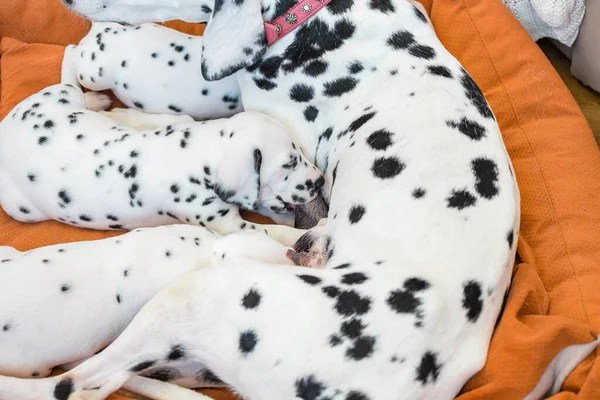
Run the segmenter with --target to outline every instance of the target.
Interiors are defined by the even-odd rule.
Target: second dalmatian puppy
[[[286,247],[271,239],[263,231],[245,231],[222,237],[204,228],[188,225],[172,225],[164,227],[139,229],[123,235],[102,240],[48,246],[23,253],[9,247],[0,247],[0,374],[24,378],[48,376],[54,367],[82,360],[101,350],[113,341],[128,325],[137,313],[155,294],[175,280],[194,270],[218,266],[222,260],[246,259],[286,265],[292,265],[286,254]],[[214,384],[214,380],[202,365],[197,363],[183,363],[177,371],[169,370],[172,377],[188,378],[183,384],[192,387]],[[181,351],[174,347],[170,358],[175,361]],[[159,380],[162,369],[146,375]],[[0,388],[0,398],[8,394]],[[130,389],[139,389],[139,383]],[[166,385],[167,390],[177,390]],[[141,386],[147,386],[145,380]]]
[[[85,98],[81,90],[70,85],[56,85],[30,97],[18,105],[0,125],[0,203],[8,214],[19,221],[32,222],[54,219],[71,225],[94,229],[129,229],[177,223],[186,223],[205,226],[221,234],[227,234],[254,226],[240,218],[239,209],[253,210],[260,206],[277,213],[291,210],[296,205],[313,200],[325,181],[320,171],[307,161],[284,125],[260,113],[241,113],[229,119],[181,123],[150,131],[141,131],[118,124],[109,118],[87,109]],[[303,232],[284,226],[269,226],[268,233],[285,244],[292,244]],[[129,110],[142,118],[164,118]]]
[[[228,117],[243,111],[240,99],[240,89],[236,78],[229,77],[213,82],[206,81],[201,74],[202,37],[191,36],[166,27],[154,24],[145,24],[135,28],[126,27],[115,23],[93,23],[90,31],[77,46],[68,46],[65,52],[63,63],[63,72],[67,72],[69,76],[63,73],[63,83],[77,83],[91,90],[100,91],[110,89],[128,107],[151,113],[186,114],[197,120],[201,120]]]

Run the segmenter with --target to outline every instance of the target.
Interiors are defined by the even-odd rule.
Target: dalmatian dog
[[[186,223],[205,226],[223,235],[256,226],[241,219],[238,209],[253,210],[259,205],[276,213],[291,210],[294,206],[314,199],[324,180],[319,170],[304,158],[300,145],[293,140],[285,126],[271,118],[256,112],[241,113],[227,119],[175,124],[151,131],[139,131],[116,123],[107,117],[86,109],[86,99],[80,89],[65,83],[47,88],[23,101],[0,125],[0,202],[7,213],[21,222],[35,222],[52,219],[76,226],[93,229],[130,229],[177,223]],[[268,230],[271,235],[286,244],[293,244],[303,232],[286,226],[271,225]],[[136,113],[139,122],[145,119],[183,118],[179,116],[152,115],[130,110],[127,114]]]
[[[93,23],[90,31],[77,46],[71,45],[66,48],[63,63],[63,71],[69,70],[69,82],[65,82],[63,74],[63,83],[72,83],[96,91],[111,90],[128,107],[151,113],[183,115],[189,115],[198,120],[212,119],[229,117],[242,111],[239,86],[235,77],[228,77],[215,82],[206,81],[201,74],[201,59],[203,38],[187,35],[166,27],[154,24],[145,24],[132,28],[113,23]]]
[[[124,332],[106,350],[63,375],[47,380],[2,382],[22,392],[28,389],[46,399],[102,399],[137,373],[151,367],[169,367],[171,346],[180,345],[185,359],[198,361],[247,399],[361,400],[452,399],[484,364],[493,330],[511,279],[520,219],[519,190],[494,114],[474,80],[440,42],[423,12],[407,0],[334,0],[304,21],[301,13],[320,5],[306,0],[292,13],[295,1],[273,0],[178,0],[64,0],[71,9],[94,20],[139,23],[179,18],[207,21],[201,70],[207,80],[217,80],[233,74],[239,81],[245,110],[263,112],[291,127],[312,161],[325,172],[326,181],[321,191],[329,207],[327,223],[309,230],[296,245],[296,261],[324,267],[308,271],[248,261],[229,262],[221,268],[199,270],[168,287],[148,302]],[[297,28],[267,47],[265,21],[293,25]]]
[[[0,374],[27,378],[45,377],[57,366],[74,362],[89,357],[103,349],[123,331],[144,304],[163,288],[192,271],[217,265],[224,260],[248,259],[277,264],[293,264],[286,256],[286,247],[271,239],[263,231],[243,231],[222,237],[204,228],[190,225],[171,225],[164,227],[139,229],[123,235],[103,240],[56,245],[37,249],[24,253],[9,247],[0,247],[0,285],[3,299],[0,303]],[[179,362],[178,368],[149,370],[145,375],[150,378],[181,377],[177,383],[189,386],[204,386],[216,383],[210,372],[198,364]],[[174,361],[179,360],[182,349],[174,345],[170,357]],[[12,398],[4,386],[0,384],[0,398]],[[168,390],[178,390],[167,385]]]

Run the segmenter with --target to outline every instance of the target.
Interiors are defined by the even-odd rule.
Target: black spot
[[[208,95],[209,92],[208,89],[203,89],[201,93],[205,96]]]
[[[204,370],[197,379],[202,380],[202,381],[216,385],[223,385],[224,383],[218,376],[211,371],[209,370]]]
[[[351,224],[355,224],[359,222],[362,218],[364,215],[366,211],[365,207],[361,205],[355,205],[350,209],[349,216],[349,220]]]
[[[175,380],[179,378],[180,374],[178,370],[174,368],[168,367],[159,367],[141,375],[143,377],[163,382],[170,382]]]
[[[153,58],[157,58],[158,57],[158,53],[152,53],[151,56]]]
[[[329,342],[332,347],[335,347],[341,344],[342,343],[342,339],[339,336],[335,335],[331,335],[330,338]]]
[[[290,98],[297,102],[307,102],[314,98],[314,87],[304,84],[295,84],[290,91]]]
[[[464,117],[458,122],[452,121],[453,120],[446,121],[447,126],[452,128],[457,129],[462,133],[472,139],[477,141],[481,139],[486,136],[486,128],[475,121],[471,120]]]
[[[178,185],[177,184],[173,184],[172,186],[171,184],[170,191],[175,194],[179,192],[180,189]]]
[[[253,78],[256,85],[259,89],[269,91],[277,87],[277,84],[273,82],[266,79]]]
[[[437,355],[431,351],[427,351],[422,357],[420,364],[417,368],[416,372],[417,374],[416,380],[420,382],[423,385],[429,383],[430,379],[433,384],[437,380],[441,367],[437,361]]]
[[[390,0],[370,0],[369,5],[371,9],[380,11],[386,14],[395,12],[395,8]]]
[[[127,65],[127,61],[125,59],[124,61],[122,61],[121,65],[124,69]]]
[[[129,270],[127,269],[126,268],[123,272],[123,276],[126,277],[130,276],[129,275]]]
[[[12,327],[10,324],[5,324],[4,326],[3,324],[2,330],[5,332],[9,331]]]
[[[119,295],[118,293],[116,296],[117,303],[118,303],[120,304],[122,300],[121,297],[120,293]]]
[[[348,92],[352,91],[357,85],[359,81],[352,77],[342,77],[344,78],[339,78],[333,81],[325,82],[324,85],[324,90],[323,95],[331,97],[339,97]]]
[[[393,134],[385,129],[381,129],[373,133],[367,138],[367,142],[372,149],[376,150],[385,150],[393,144],[392,139]]]
[[[129,369],[130,372],[137,373],[146,370],[150,368],[156,364],[156,361],[145,361],[135,365],[135,366]]]
[[[475,323],[479,317],[482,311],[483,307],[483,301],[481,297],[482,293],[481,286],[478,282],[472,280],[467,282],[463,286],[463,295],[462,304],[463,308],[467,311],[467,318],[470,322]]]
[[[427,67],[430,74],[448,78],[452,78],[453,76],[449,68],[439,65],[431,65]]]
[[[477,109],[481,116],[490,119],[494,119],[494,115],[487,102],[480,88],[469,74],[464,69],[462,70],[463,74],[461,80],[462,85],[465,90],[465,95],[470,101]]]
[[[174,60],[170,60],[169,62],[168,60],[168,64],[169,66],[173,66],[175,65],[175,61]]]
[[[246,355],[252,352],[255,348],[258,342],[258,338],[256,333],[252,330],[248,330],[240,334],[239,343],[239,349],[242,354]]]
[[[371,303],[371,299],[368,297],[361,297],[358,293],[353,290],[348,290],[346,291],[341,291],[337,296],[337,301],[335,307],[336,311],[340,314],[344,316],[351,316],[355,314],[362,315],[366,313],[370,310]]]
[[[43,145],[47,143],[48,142],[48,138],[43,136],[41,137],[39,137],[38,142],[39,145]]]
[[[65,293],[70,291],[71,290],[71,286],[67,284],[65,284],[61,285],[61,289],[60,287],[61,292]]]
[[[205,13],[209,14],[212,13],[212,9],[208,6],[206,5],[202,5],[201,8],[202,12]]]
[[[315,106],[309,106],[305,109],[304,114],[304,116],[307,121],[312,122],[317,118],[319,111]]]
[[[325,286],[327,287],[323,287],[322,290],[326,295],[332,298],[334,298],[338,296],[340,292],[340,290],[338,287],[332,286]]]
[[[173,105],[169,105],[168,107],[170,110],[175,112],[178,113],[182,112],[182,109],[178,107]]]
[[[471,167],[476,179],[475,187],[478,194],[487,199],[491,199],[497,195],[500,189],[496,185],[498,181],[498,169],[496,163],[492,160],[484,158],[477,158],[471,162]]]
[[[277,77],[281,64],[283,60],[280,56],[274,56],[268,58],[261,62],[259,69],[262,74],[268,79],[273,79]]]
[[[343,263],[345,264],[341,264],[333,268],[334,269],[345,269],[350,267],[352,265],[349,263]]]
[[[413,10],[418,19],[425,23],[428,23],[428,21],[426,17],[417,7],[413,5]]]
[[[412,195],[416,200],[425,196],[426,192],[423,188],[417,188],[413,190]]]
[[[364,68],[363,64],[359,61],[355,61],[351,63],[350,64],[348,68],[350,73],[355,74],[356,74],[362,71]]]
[[[395,157],[382,157],[378,158],[373,162],[372,171],[375,177],[382,179],[389,179],[393,178],[398,175],[403,171],[406,166],[400,161]]]
[[[244,308],[249,309],[253,309],[257,308],[260,304],[261,300],[261,295],[258,291],[254,289],[250,289],[244,296],[242,299],[242,304]]]
[[[143,110],[144,108],[143,104],[138,101],[136,101],[133,103],[135,107],[140,109]]]
[[[375,343],[375,338],[371,336],[363,336],[358,338],[354,341],[353,346],[346,350],[346,356],[354,360],[359,361],[364,359],[368,357],[373,354]]]
[[[401,30],[396,32],[387,40],[387,44],[393,48],[393,49],[398,50],[406,49],[414,45],[415,43],[414,35],[406,30]]]
[[[514,231],[511,229],[507,236],[507,240],[510,248],[512,249],[513,245],[514,237]]]
[[[467,190],[464,189],[460,190],[453,190],[450,196],[446,199],[448,203],[448,208],[455,208],[459,210],[463,210],[465,208],[470,207],[476,204],[476,198]]]
[[[347,132],[355,132],[359,129],[366,123],[372,119],[376,114],[376,112],[370,112],[372,113],[363,114],[363,115],[359,117],[351,123],[347,130]]]
[[[321,278],[311,275],[303,274],[301,275],[297,275],[300,279],[309,284],[314,285],[321,283]]]
[[[326,61],[322,60],[314,60],[304,67],[304,70],[303,70],[305,74],[312,77],[316,77],[322,74],[326,71],[328,67],[328,63]]]
[[[20,212],[24,214],[29,214],[30,212],[30,210],[25,207],[21,206],[19,209]]]
[[[344,322],[341,327],[341,333],[349,338],[354,339],[360,337],[363,333],[365,327],[360,320],[356,319],[352,319]]]
[[[337,0],[333,2],[331,2],[327,5],[327,9],[333,14],[335,15],[339,15],[345,12],[350,10],[354,4],[354,0]]]
[[[350,391],[347,395],[345,400],[370,400],[370,398],[363,393],[358,391]]]
[[[67,400],[74,390],[74,384],[70,378],[65,378],[56,385],[54,389],[54,398],[57,400]]]
[[[341,282],[344,284],[353,285],[357,284],[361,284],[368,280],[368,278],[364,273],[358,272],[352,272],[354,273],[350,273],[343,275]]]
[[[186,356],[185,352],[182,345],[173,345],[167,357],[167,360],[172,361],[180,360]]]
[[[68,204],[72,201],[72,199],[70,195],[68,194],[66,190],[62,190],[58,192],[58,197],[60,198],[63,203]]]
[[[416,57],[425,59],[430,60],[434,58],[435,58],[436,54],[435,50],[432,47],[424,45],[415,45],[410,47],[408,51],[412,55]]]
[[[317,381],[313,375],[312,375],[298,379],[295,383],[296,389],[296,397],[305,400],[317,400],[321,399],[321,395],[326,389],[325,385],[321,382]],[[329,4],[336,3],[333,2]]]

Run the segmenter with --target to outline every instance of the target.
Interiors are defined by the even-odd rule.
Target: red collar
[[[290,33],[305,22],[324,7],[332,1],[330,0],[300,0],[295,6],[291,8],[278,18],[272,21],[264,23],[265,30],[268,43],[269,46],[286,35]]]

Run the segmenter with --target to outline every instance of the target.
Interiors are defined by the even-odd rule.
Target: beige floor
[[[575,98],[585,116],[590,124],[595,136],[597,142],[600,146],[600,93],[596,92],[582,84],[570,74],[570,61],[567,57],[548,41],[543,40],[538,43],[561,77]]]

